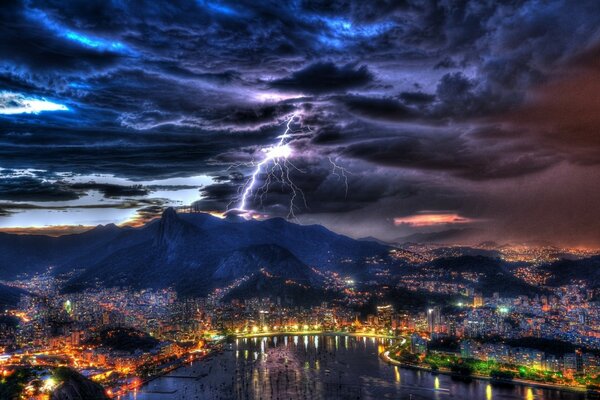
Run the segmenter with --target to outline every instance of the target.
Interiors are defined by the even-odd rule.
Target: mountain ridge
[[[217,285],[227,285],[241,274],[252,275],[263,269],[275,277],[317,287],[322,284],[321,276],[314,272],[313,268],[326,272],[342,272],[346,274],[367,274],[371,265],[363,261],[367,259],[387,260],[390,247],[374,242],[361,242],[333,232],[320,225],[300,225],[278,218],[263,220],[220,219],[205,213],[179,213],[168,207],[159,219],[154,220],[141,227],[99,226],[83,233],[58,237],[28,236],[16,238],[10,235],[0,238],[0,249],[18,245],[19,251],[10,252],[5,264],[12,263],[12,271],[4,271],[5,278],[14,277],[20,272],[33,273],[46,271],[51,265],[55,274],[80,271],[66,283],[64,291],[74,292],[96,287],[160,288],[172,287],[184,296],[206,295]]]

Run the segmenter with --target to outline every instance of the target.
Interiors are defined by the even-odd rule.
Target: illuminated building
[[[438,332],[442,321],[441,310],[439,306],[435,306],[427,310],[427,317],[428,331],[431,333]]]
[[[377,307],[377,315],[379,322],[380,323],[389,328],[392,324],[392,320],[394,312],[393,306],[391,305],[383,305]]]
[[[484,301],[483,296],[481,293],[475,293],[473,303],[473,307],[481,307],[484,305]]]

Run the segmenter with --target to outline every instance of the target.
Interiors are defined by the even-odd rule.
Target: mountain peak
[[[177,213],[173,207],[167,207],[163,212],[161,218],[162,220],[174,218],[178,218]]]
[[[184,228],[184,222],[180,219],[175,210],[171,207],[169,207],[162,214],[159,224],[158,233],[155,239],[155,245],[164,246],[168,246],[174,243],[182,236]]]
[[[108,223],[110,224],[102,224],[98,225],[92,229],[92,230],[100,232],[110,231],[119,230],[119,228],[116,224],[112,223]]]

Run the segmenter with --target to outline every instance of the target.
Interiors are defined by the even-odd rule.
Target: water
[[[468,383],[455,380],[448,376],[390,366],[381,360],[378,355],[390,340],[374,338],[313,335],[309,336],[286,336],[244,339],[239,339],[232,350],[182,368],[152,381],[136,393],[129,394],[125,399],[149,400],[202,399],[220,400],[233,399],[264,400],[335,399],[430,399],[441,400],[448,399],[521,400],[584,399],[586,395],[554,390],[526,387],[518,385],[497,386],[485,381],[475,379]]]

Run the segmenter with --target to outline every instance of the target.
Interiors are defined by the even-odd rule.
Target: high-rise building
[[[377,307],[377,315],[379,322],[389,328],[392,324],[392,320],[394,312],[393,306],[389,304],[388,305],[384,305],[380,306]]]
[[[428,329],[429,333],[438,332],[439,329],[441,325],[442,320],[441,311],[440,307],[436,306],[427,310],[427,319]]]
[[[269,311],[264,310],[260,310],[259,313],[259,318],[260,326],[263,327],[265,326],[266,322],[266,317],[269,312]]]

